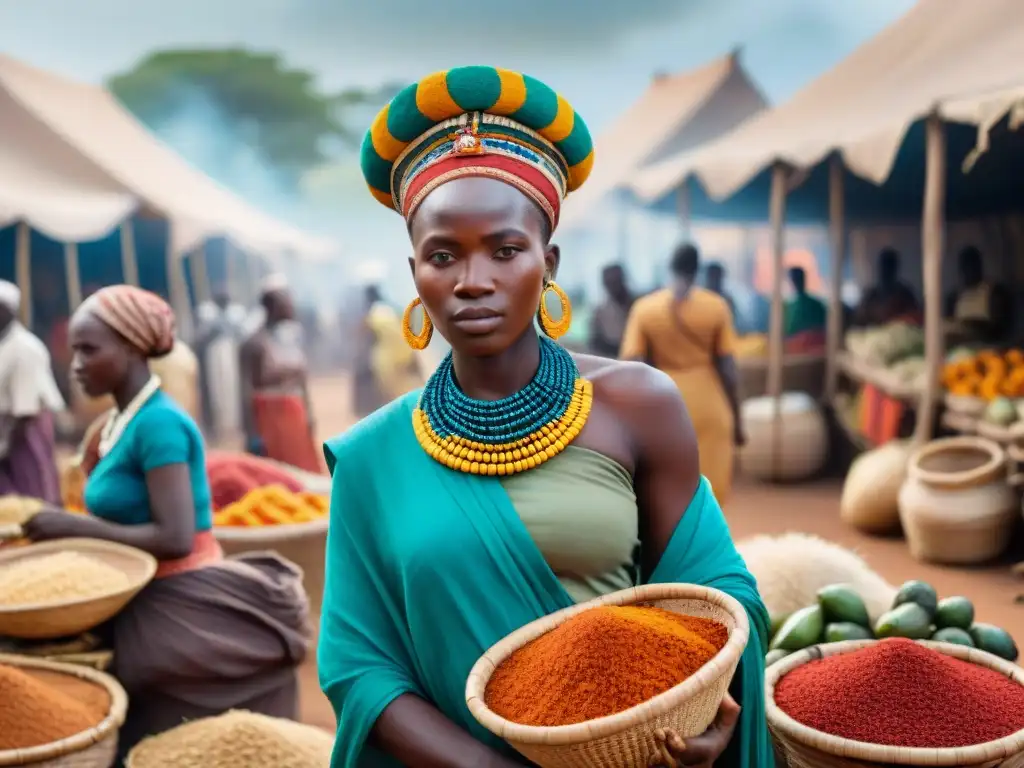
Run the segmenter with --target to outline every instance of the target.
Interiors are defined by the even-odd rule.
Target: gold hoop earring
[[[565,335],[570,328],[572,317],[572,308],[570,300],[565,291],[552,280],[546,282],[542,293],[538,313],[538,321],[544,333],[550,338],[556,340]],[[558,298],[561,309],[561,316],[556,320],[550,315],[546,303],[546,295],[551,290]]]
[[[428,346],[431,340],[433,331],[433,325],[425,309],[423,309],[423,325],[419,334],[413,333],[411,322],[412,311],[418,306],[422,306],[421,298],[417,297],[408,304],[404,311],[402,321],[402,332],[407,343],[413,350],[423,350]]]

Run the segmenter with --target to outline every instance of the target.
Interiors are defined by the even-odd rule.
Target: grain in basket
[[[146,739],[133,749],[126,764],[127,768],[249,768],[329,768],[334,738],[320,729],[287,720],[269,717],[245,711],[232,711],[223,715],[193,721],[156,736]]]
[[[38,557],[27,557],[0,568],[0,607],[15,607],[24,605],[57,603],[61,601],[87,599],[127,589],[131,586],[131,580],[124,572],[90,556],[74,552],[61,552]]]
[[[0,496],[0,525],[23,525],[44,507],[43,502],[38,499],[14,495]]]

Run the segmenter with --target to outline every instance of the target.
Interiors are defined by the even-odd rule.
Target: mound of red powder
[[[797,721],[819,731],[862,742],[905,747],[946,748],[974,745],[1001,738],[1024,728],[1024,687],[997,672],[938,653],[908,639],[888,639],[856,652],[821,659],[796,668],[776,683],[775,704]]]

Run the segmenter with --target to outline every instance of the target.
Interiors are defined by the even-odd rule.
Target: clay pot
[[[911,455],[908,465],[908,476],[899,493],[900,519],[912,554],[917,560],[947,564],[978,564],[997,558],[1008,546],[1018,513],[1016,495],[1007,480],[1007,454],[997,443],[983,438],[966,436],[935,440],[918,449]]]
[[[754,398],[744,402],[740,410],[747,439],[746,445],[740,450],[740,462],[743,472],[759,479],[773,481],[795,481],[808,479],[820,471],[827,460],[829,434],[826,420],[818,404],[806,393],[786,393],[780,399],[779,407],[781,415],[776,427],[773,398],[769,397]]]

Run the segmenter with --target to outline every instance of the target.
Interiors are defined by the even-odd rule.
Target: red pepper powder
[[[888,639],[855,652],[814,661],[794,669],[776,684],[775,703],[796,721],[826,733],[866,743],[906,747],[943,748],[970,746],[1002,738],[1024,728],[1024,687],[997,672],[947,656],[907,639]]]

